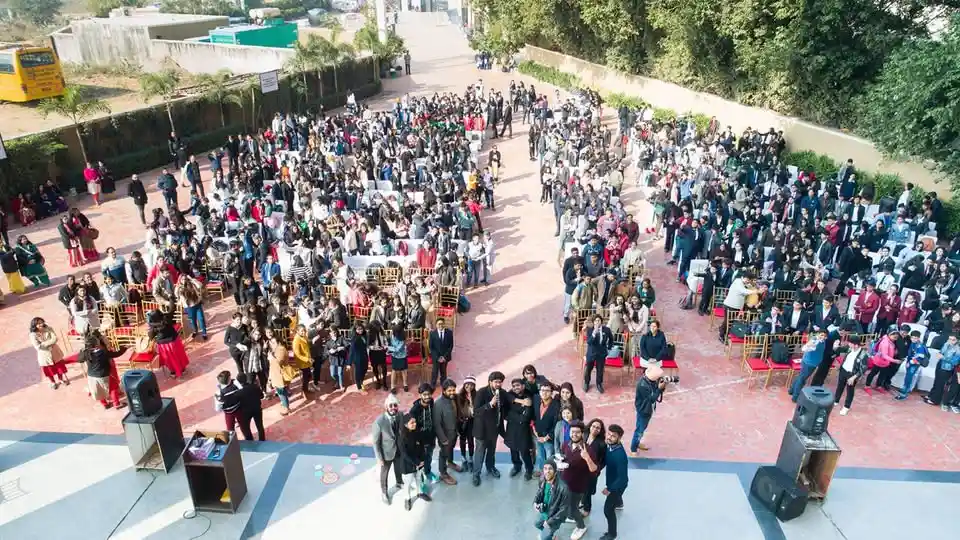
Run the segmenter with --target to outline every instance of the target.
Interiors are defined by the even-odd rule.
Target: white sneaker
[[[846,407],[842,407],[839,413],[842,416],[844,416],[848,414],[849,413],[849,409]]]
[[[571,534],[571,540],[579,540],[585,535],[587,531],[586,527],[582,528],[575,528]]]

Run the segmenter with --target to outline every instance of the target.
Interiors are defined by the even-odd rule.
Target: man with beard
[[[394,462],[400,458],[398,447],[398,441],[400,434],[400,428],[399,401],[395,395],[390,393],[384,402],[385,411],[374,421],[372,429],[373,446],[377,460],[380,466],[380,480],[383,502],[388,505],[392,503],[387,486],[387,479],[390,468],[393,464],[396,484],[398,488],[402,485],[402,471],[397,467],[401,464]]]
[[[461,471],[460,467],[453,462],[453,449],[457,434],[458,409],[456,401],[457,385],[452,379],[446,379],[442,384],[442,393],[439,399],[434,402],[434,415],[433,419],[436,438],[439,446],[439,457],[438,461],[440,480],[449,485],[456,485],[457,481],[448,472],[448,467],[457,472]]]
[[[587,527],[579,508],[592,476],[598,469],[596,462],[596,456],[592,454],[590,448],[583,439],[584,424],[579,421],[573,421],[569,427],[570,441],[562,445],[562,456],[568,467],[562,472],[562,479],[569,489],[569,517],[575,521],[575,528],[571,535],[571,540],[579,540],[587,533]]]
[[[497,437],[503,431],[503,422],[505,418],[504,409],[509,406],[509,398],[507,394],[501,387],[505,378],[504,374],[498,371],[494,371],[488,377],[488,386],[481,389],[477,392],[475,403],[474,422],[475,452],[473,468],[473,486],[479,486],[481,482],[480,474],[485,463],[487,472],[495,478],[500,478],[500,472],[495,466],[495,453]]]
[[[530,394],[526,391],[523,379],[517,378],[512,380],[511,385],[510,403],[506,421],[506,428],[504,437],[505,443],[510,449],[511,459],[513,467],[509,473],[510,477],[516,477],[521,471],[521,464],[525,468],[524,480],[532,479],[533,464],[532,457],[532,442],[530,425],[533,417],[532,400]]]
[[[418,390],[420,398],[411,406],[410,415],[417,419],[417,435],[421,440],[425,456],[424,463],[424,473],[429,481],[433,482],[437,478],[432,474],[431,467],[432,457],[436,442],[434,413],[433,386],[425,382],[420,384]]]

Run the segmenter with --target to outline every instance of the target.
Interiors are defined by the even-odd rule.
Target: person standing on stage
[[[591,478],[598,470],[597,460],[596,456],[591,454],[591,450],[584,439],[583,433],[585,428],[582,422],[574,421],[570,426],[570,441],[564,444],[560,452],[568,467],[561,472],[561,477],[568,488],[570,496],[569,505],[570,505],[569,516],[575,523],[575,528],[571,534],[571,540],[579,540],[587,533],[587,527],[579,507],[588,488]]]
[[[480,475],[485,463],[488,473],[495,478],[500,478],[500,473],[495,464],[495,454],[497,437],[503,430],[503,423],[505,418],[504,409],[509,404],[507,393],[501,387],[505,378],[504,374],[498,371],[493,371],[488,378],[488,386],[478,391],[476,396],[473,428],[476,445],[473,467],[473,486],[479,486],[481,482]]]
[[[606,435],[607,450],[605,463],[606,467],[606,486],[602,492],[606,497],[603,510],[607,523],[607,532],[601,536],[599,540],[615,540],[617,536],[617,519],[615,511],[623,506],[623,495],[628,485],[628,461],[626,453],[621,443],[624,431],[621,426],[612,423],[607,430]]]

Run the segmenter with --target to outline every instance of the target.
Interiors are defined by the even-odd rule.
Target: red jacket
[[[871,323],[880,306],[880,296],[875,292],[871,293],[868,298],[865,290],[858,297],[855,307],[855,311],[857,314],[857,319],[861,324],[866,325]]]
[[[902,303],[902,299],[897,295],[887,293],[881,296],[881,304],[878,318],[887,321],[896,321],[899,315]]]
[[[431,269],[435,268],[437,257],[437,252],[436,248],[431,248],[428,250],[422,247],[417,250],[416,260],[418,268]]]

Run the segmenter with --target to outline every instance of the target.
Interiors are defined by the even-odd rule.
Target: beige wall
[[[222,69],[228,69],[236,74],[258,73],[281,69],[286,61],[293,56],[293,49],[288,49],[182,41],[160,40],[150,40],[151,52],[151,62],[143,64],[145,69],[156,69],[151,63],[161,63],[168,57],[181,68],[190,73],[212,73]]]
[[[229,26],[229,17],[215,17],[194,21],[177,22],[175,23],[151,26],[147,29],[151,39],[180,40],[208,35],[209,31],[221,27]]]
[[[923,165],[915,162],[898,162],[884,158],[870,141],[764,109],[742,105],[711,94],[696,92],[677,85],[650,78],[623,74],[608,68],[572,57],[528,45],[524,54],[526,59],[576,75],[586,84],[595,88],[639,97],[658,107],[669,108],[681,112],[697,112],[717,117],[723,127],[729,125],[739,131],[749,126],[763,131],[771,127],[783,131],[791,150],[809,150],[830,156],[839,162],[852,158],[857,167],[872,172],[897,173],[904,179],[928,191],[950,192],[949,184],[936,182],[939,176]]]

